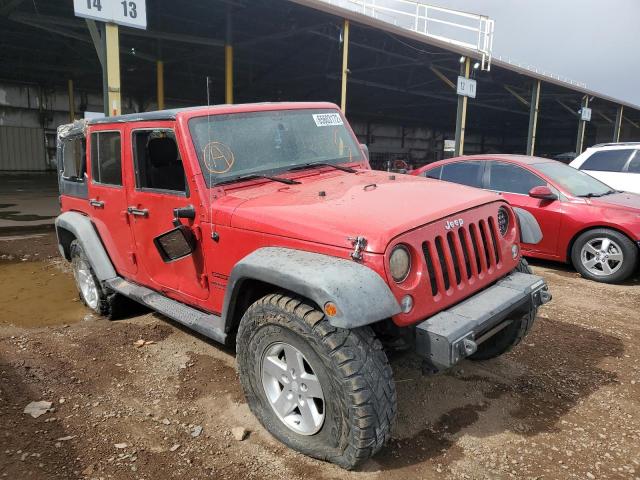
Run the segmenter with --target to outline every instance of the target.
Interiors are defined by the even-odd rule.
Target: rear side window
[[[423,176],[427,178],[437,179],[439,180],[441,176],[442,171],[442,167],[438,167],[433,169],[423,172]]]
[[[440,179],[451,182],[479,188],[481,187],[482,168],[483,164],[482,162],[472,161],[462,161],[443,165]]]
[[[64,140],[62,147],[62,164],[63,176],[65,179],[79,182],[84,182],[84,175],[86,171],[86,142],[84,136],[76,136]]]
[[[593,153],[579,168],[581,170],[586,170],[608,172],[621,172],[630,156],[635,151],[631,149],[617,149],[615,150],[604,150]]]
[[[640,150],[637,150],[634,157],[631,160],[628,166],[628,172],[633,173],[639,173],[640,175]]]
[[[536,175],[525,169],[515,165],[499,162],[491,162],[490,171],[490,177],[488,189],[495,191],[528,195],[529,191],[534,187],[548,185],[545,181]]]
[[[111,185],[122,186],[121,156],[121,137],[119,132],[94,132],[91,136],[91,175],[94,182]]]

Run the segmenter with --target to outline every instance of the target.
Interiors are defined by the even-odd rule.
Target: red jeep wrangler
[[[551,299],[543,279],[532,274],[520,256],[519,238],[522,234],[530,244],[540,240],[540,230],[530,215],[513,209],[493,193],[417,177],[370,170],[366,146],[360,145],[337,106],[327,103],[278,103],[192,108],[125,115],[65,125],[59,128],[58,157],[62,214],[55,220],[60,252],[72,265],[80,296],[89,308],[111,318],[119,313],[128,297],[216,341],[236,343],[239,374],[250,408],[269,432],[297,451],[350,468],[377,452],[389,437],[396,412],[396,390],[383,345],[413,347],[431,371],[446,369],[466,357],[481,360],[498,356],[517,344],[532,326],[538,307]]]

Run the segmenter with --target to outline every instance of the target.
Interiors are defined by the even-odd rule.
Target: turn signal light
[[[332,317],[336,316],[338,312],[337,307],[334,302],[327,302],[324,307],[324,312],[327,316]]]

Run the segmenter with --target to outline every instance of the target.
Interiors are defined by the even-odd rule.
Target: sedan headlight
[[[397,245],[393,250],[390,256],[389,262],[390,266],[390,272],[392,277],[396,283],[400,283],[406,279],[409,274],[411,266],[411,256],[407,247],[403,245]]]
[[[499,230],[502,236],[506,235],[508,231],[510,222],[510,218],[506,208],[501,206],[498,211],[497,217]]]

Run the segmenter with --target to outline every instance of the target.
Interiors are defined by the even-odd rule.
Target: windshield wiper
[[[600,197],[617,193],[619,192],[615,190],[609,190],[603,193],[588,193],[583,195],[579,195],[579,197],[588,198]]]
[[[307,168],[311,168],[317,166],[328,166],[338,170],[350,173],[356,173],[356,170],[352,168],[334,164],[326,162],[312,162],[304,164],[298,165],[287,169],[287,171],[291,171],[300,170]]]
[[[246,175],[243,175],[233,178],[215,183],[215,185],[219,185],[231,183],[251,179],[256,179],[260,178],[283,183],[289,185],[300,184],[301,182],[294,180],[286,178],[279,177],[260,174],[250,174]]]

